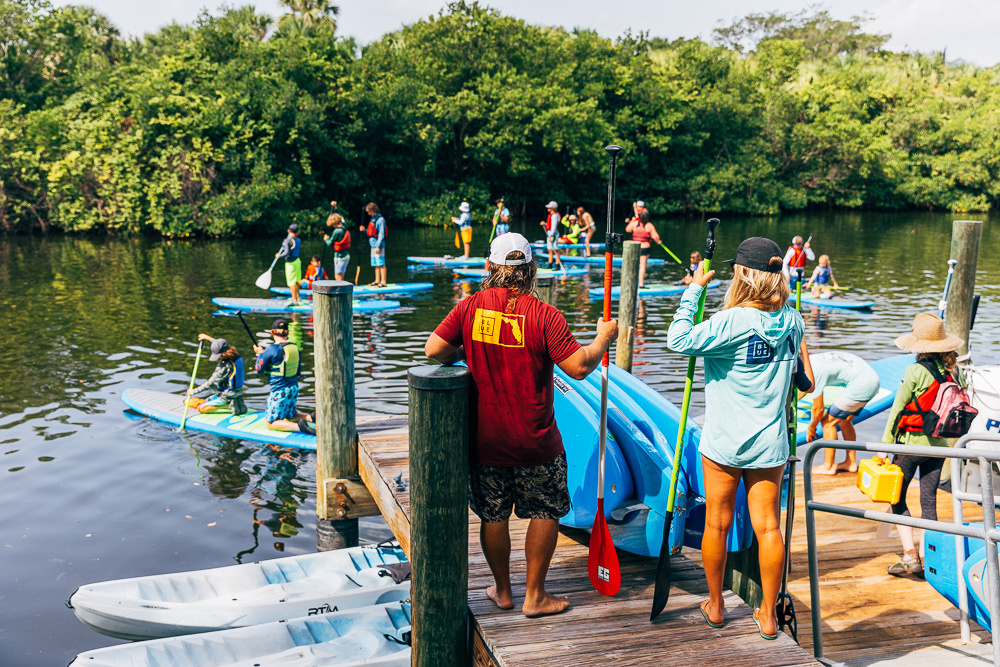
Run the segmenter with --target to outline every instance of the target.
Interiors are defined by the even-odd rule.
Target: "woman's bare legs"
[[[702,545],[703,565],[709,590],[709,600],[705,607],[705,613],[712,623],[721,624],[725,617],[723,593],[724,570],[727,557],[727,537],[734,518],[735,499],[742,471],[738,469],[723,466],[703,456],[702,462],[706,493],[706,514]]]
[[[781,486],[784,465],[771,468],[742,470],[743,477],[747,490],[748,507],[752,524],[759,546],[759,561],[763,596],[758,617],[762,634],[772,635],[777,633],[776,604],[785,564],[784,559],[784,545],[779,525]]]

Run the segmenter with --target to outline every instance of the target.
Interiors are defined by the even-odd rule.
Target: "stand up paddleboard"
[[[565,243],[559,242],[559,249],[585,249],[588,245],[584,243]],[[536,250],[543,250],[547,248],[546,240],[537,240],[531,244],[532,248]],[[605,243],[590,243],[590,249],[594,251],[601,251],[605,250]]]
[[[563,263],[578,264],[586,264],[605,265],[605,256],[594,256],[590,257],[561,255],[560,258]],[[664,264],[665,260],[657,258],[647,258],[647,266],[654,266]],[[543,259],[547,262],[550,261],[548,253],[539,253],[537,260],[540,264]],[[613,266],[618,267],[622,266],[622,257],[615,257],[613,260]]]
[[[674,296],[682,293],[687,289],[688,285],[677,285],[670,283],[651,283],[646,285],[638,290],[638,296],[642,298],[648,297],[669,296]],[[589,290],[590,298],[595,299],[603,298],[603,288],[593,288]],[[712,280],[706,287],[706,289],[713,289],[719,287],[722,282],[718,280]],[[611,296],[614,300],[620,297],[620,287],[617,286],[612,288]]]
[[[289,305],[288,300],[283,298],[266,299],[256,298],[239,298],[217,297],[212,299],[212,303],[224,309],[233,310],[239,310],[245,313],[274,313],[297,312],[311,313],[313,309],[312,303],[307,301],[300,302],[297,306]],[[351,303],[354,313],[376,312],[398,308],[402,305],[399,301],[366,299],[364,300],[355,300]]]
[[[446,256],[438,257],[408,256],[407,259],[411,263],[423,265],[429,265],[445,267],[454,267],[485,266],[486,259],[482,257],[471,257],[467,258]]]
[[[541,277],[556,277],[584,275],[589,273],[589,269],[580,267],[567,267],[564,272],[557,269],[537,268],[536,276]],[[471,277],[482,278],[489,274],[485,269],[454,269],[454,273],[462,277]]]
[[[801,301],[802,305],[807,305],[833,309],[862,310],[870,310],[875,306],[875,301],[851,301],[838,298],[833,298],[825,299],[802,296]],[[793,293],[789,299],[790,304],[795,302],[795,296]]]
[[[189,409],[185,427],[190,429],[208,432],[219,436],[311,450],[316,450],[316,436],[298,432],[276,431],[267,428],[263,412],[252,410],[240,416],[234,416],[230,412],[200,413]],[[157,420],[179,426],[184,415],[184,396],[158,391],[131,388],[125,390],[122,395],[123,402],[134,411]]]
[[[383,287],[379,287],[364,285],[354,287],[353,294],[360,297],[383,294],[402,294],[420,292],[432,290],[434,286],[433,283],[425,282],[414,282],[412,283],[390,283]],[[271,287],[270,291],[282,295],[291,295],[291,289],[287,287]],[[304,285],[300,290],[300,295],[305,296],[311,296],[313,292]]]

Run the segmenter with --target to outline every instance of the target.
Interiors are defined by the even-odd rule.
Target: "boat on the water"
[[[271,313],[302,312],[311,313],[313,309],[312,301],[301,301],[296,305],[292,306],[287,298],[252,298],[214,297],[211,302],[221,308],[229,310],[238,310],[249,313]],[[363,300],[353,300],[352,305],[353,313],[376,312],[399,308],[402,303],[392,300],[365,299]]]
[[[130,578],[81,586],[70,598],[68,604],[81,622],[100,633],[123,639],[134,640],[169,637],[241,627],[403,600],[409,597],[409,565],[400,547],[380,545],[350,548],[195,571]]]
[[[79,654],[69,667],[239,667],[286,667],[290,666],[359,667],[409,667],[411,658],[410,640],[411,612],[410,603],[394,602],[385,604],[273,622],[247,627],[112,646]]]
[[[267,428],[264,411],[250,410],[243,415],[235,416],[229,411],[200,413],[193,408],[188,410],[185,428],[208,432],[219,436],[311,450],[316,450],[316,436],[298,432],[272,430]],[[122,392],[122,399],[128,408],[145,416],[176,426],[180,426],[184,413],[184,395],[129,387]]]
[[[432,290],[434,286],[431,282],[412,282],[410,283],[389,283],[383,287],[379,287],[368,285],[359,285],[354,287],[353,295],[361,297],[384,294],[405,294]],[[269,291],[282,295],[291,295],[291,288],[283,286],[272,286]],[[307,287],[307,282],[300,290],[300,296],[312,296],[312,290]]]
[[[672,283],[650,283],[638,289],[638,296],[642,298],[665,296],[673,296],[681,294],[687,289],[688,285],[680,285]],[[589,289],[589,294],[592,299],[602,299],[604,295],[604,287],[598,287]],[[717,280],[713,280],[706,285],[706,289],[713,289],[717,288],[721,285],[721,281]],[[612,300],[620,297],[620,286],[614,286],[611,291]]]

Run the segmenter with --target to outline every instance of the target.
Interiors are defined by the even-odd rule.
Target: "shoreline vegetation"
[[[961,213],[990,211],[1000,200],[1000,69],[946,61],[944,53],[899,53],[882,50],[889,36],[867,33],[865,19],[836,20],[824,9],[753,15],[717,29],[711,39],[664,39],[639,32],[608,40],[591,31],[531,25],[477,3],[459,2],[364,47],[336,33],[337,8],[327,0],[281,0],[289,12],[277,19],[244,7],[204,12],[192,26],[174,24],[138,39],[123,39],[108,19],[85,6],[52,7],[47,0],[0,0],[0,231],[50,231],[232,236],[274,233],[297,221],[306,232],[319,227],[335,198],[351,224],[357,224],[364,201],[375,200],[393,224],[449,225],[460,200],[471,202],[474,222],[489,221],[495,197],[504,196],[515,217],[538,216],[549,199],[600,208],[603,198],[603,144],[613,141],[626,147],[618,175],[623,200],[641,198],[657,213],[769,215],[806,210],[937,210]]]

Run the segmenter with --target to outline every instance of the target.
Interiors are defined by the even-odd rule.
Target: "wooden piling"
[[[615,365],[631,373],[634,344],[634,335],[638,294],[638,279],[641,243],[626,240],[623,245],[620,293],[618,307],[618,315],[619,335],[616,345]]]
[[[959,350],[959,355],[968,353],[968,340],[970,331],[977,264],[983,225],[982,221],[954,220],[953,225],[950,258],[957,261],[948,297],[945,317],[947,333],[955,335],[966,341]]]
[[[420,366],[409,369],[409,431],[412,583],[411,587],[413,642],[412,664],[416,667],[464,665],[468,664],[468,461],[471,373],[465,367]]]
[[[556,280],[555,276],[544,276],[536,279],[536,293],[539,299],[555,307],[557,299]]]
[[[316,468],[317,490],[317,548],[322,551],[358,545],[358,519],[346,511],[330,516],[327,481],[356,476],[358,467],[353,336],[353,285],[343,281],[315,281],[313,285],[315,382],[317,446]]]

